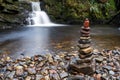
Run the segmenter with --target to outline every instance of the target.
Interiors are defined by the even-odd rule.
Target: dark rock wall
[[[16,0],[0,0],[0,29],[11,28],[21,26],[26,24],[25,20],[26,18],[27,16],[28,18],[28,14],[31,10],[31,7],[29,2],[19,2]]]

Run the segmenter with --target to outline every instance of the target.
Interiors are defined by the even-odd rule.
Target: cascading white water
[[[29,25],[39,25],[48,24],[52,24],[48,16],[45,11],[41,11],[40,4],[40,2],[31,2],[32,8],[32,13],[29,14],[29,18],[27,19],[29,23]]]
[[[46,26],[66,26],[68,25],[56,24],[51,22],[48,16],[45,11],[42,11],[40,7],[40,2],[32,2],[31,1],[32,11],[29,15],[29,16],[26,20],[28,21],[29,25],[28,24],[29,27],[34,26],[43,26],[41,27]]]

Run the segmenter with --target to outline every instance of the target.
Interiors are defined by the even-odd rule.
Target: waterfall
[[[50,20],[48,16],[45,11],[42,11],[40,7],[40,2],[31,2],[32,10],[31,14],[30,12],[28,19],[27,17],[27,20],[30,26],[31,25],[36,25],[34,26],[38,25],[37,26],[45,24],[47,25],[48,24],[53,24]]]

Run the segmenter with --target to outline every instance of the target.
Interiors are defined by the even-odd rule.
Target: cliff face
[[[31,11],[30,3],[28,2],[20,2],[16,0],[0,0],[0,29],[9,28],[21,26],[26,24],[25,20],[28,15],[29,11]]]

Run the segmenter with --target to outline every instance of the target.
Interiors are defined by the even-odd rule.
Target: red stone
[[[87,28],[89,27],[89,23],[90,23],[87,17],[84,22],[84,27]]]

